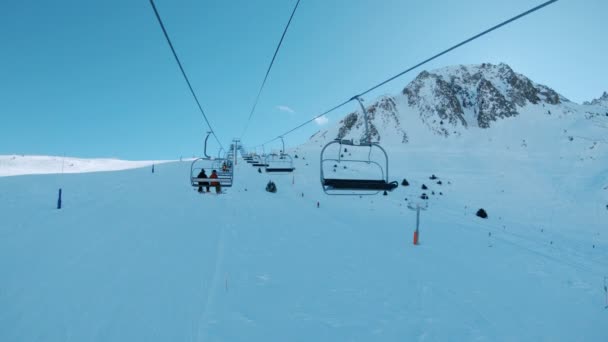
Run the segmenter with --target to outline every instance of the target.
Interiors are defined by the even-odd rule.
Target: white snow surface
[[[131,161],[108,158],[101,158],[91,159],[56,156],[9,155],[0,155],[0,177],[31,174],[47,174],[76,173],[110,171],[123,170],[136,168],[169,162],[165,160],[159,161]]]
[[[608,311],[603,282],[608,273],[608,150],[605,117],[590,119],[564,114],[543,115],[530,108],[525,120],[501,120],[487,130],[474,130],[455,139],[442,139],[420,130],[409,130],[410,142],[385,145],[390,156],[390,180],[408,179],[410,186],[398,188],[387,196],[326,196],[321,190],[319,175],[320,141],[313,141],[290,152],[297,155],[294,174],[281,176],[262,173],[240,160],[236,167],[234,185],[223,194],[198,194],[189,184],[190,162],[158,164],[154,174],[147,168],[101,173],[0,177],[0,341],[608,341]],[[416,214],[406,204],[420,201],[421,185],[427,185],[429,209],[421,213],[420,246],[412,245]],[[274,194],[263,191],[268,180],[276,181],[278,192]],[[56,210],[57,190],[63,189],[63,209]],[[485,220],[474,215],[482,207],[490,214]]]

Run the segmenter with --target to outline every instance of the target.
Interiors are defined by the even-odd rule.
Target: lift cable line
[[[356,99],[372,91],[421,66],[449,52],[489,33],[499,28],[530,14],[558,1],[559,0],[550,0],[507,20],[461,42],[423,61],[376,85],[355,96],[312,118],[290,130],[264,143],[264,145],[279,139],[283,136],[287,135],[335,110]]]
[[[259,101],[262,91],[264,87],[277,55],[279,51],[285,36],[292,20],[298,7],[300,0],[298,0],[284,29],[283,33],[277,46],[271,61],[267,69],[265,76],[257,94],[256,98],[253,105],[248,118],[244,129],[241,135],[241,139],[245,134],[249,126],[251,119]]]
[[[157,19],[174,56],[177,63],[185,80],[194,99],[211,133],[215,138],[222,149],[223,147],[221,143],[211,125],[196,95],[184,69],[179,59],[172,43],[167,32],[153,0],[150,0],[150,3],[155,13]]]

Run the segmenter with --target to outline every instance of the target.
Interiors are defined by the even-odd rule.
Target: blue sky
[[[0,1],[0,154],[39,154],[132,159],[172,159],[201,153],[206,127],[180,73],[147,0],[66,1],[25,1]],[[302,0],[271,73],[250,126],[242,141],[249,147],[264,142],[418,62],[499,22],[537,5],[543,1],[434,0],[424,1],[387,0]],[[197,94],[217,134],[224,145],[241,135],[258,89],[295,0],[235,0],[231,1],[155,0],[156,4]],[[605,0],[561,1],[440,58],[368,95],[369,101],[379,95],[397,93],[421,71],[449,65],[505,62],[534,81],[548,85],[573,101],[579,102],[600,96],[608,87],[608,68],[606,64],[608,27],[604,21],[608,5]],[[312,124],[286,137],[287,145],[300,144],[320,127]],[[352,104],[332,113],[327,124],[334,123],[356,106]],[[213,143],[209,149],[217,151],[218,145]]]

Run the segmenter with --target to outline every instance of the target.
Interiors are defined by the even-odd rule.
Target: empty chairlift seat
[[[295,168],[293,165],[293,158],[289,154],[281,153],[277,154],[273,153],[268,155],[265,159],[265,172],[269,173],[282,174],[294,172]]]
[[[254,161],[252,164],[253,167],[267,167],[268,165],[265,161],[265,156],[256,156],[255,158],[254,156]]]
[[[280,139],[282,144],[282,148],[280,153],[272,153],[266,156],[265,161],[265,172],[269,173],[278,174],[289,174],[295,170],[293,163],[293,158],[289,154],[285,153],[285,146],[283,137],[281,135]]]
[[[378,143],[363,143],[357,144],[350,140],[336,140],[327,144],[321,151],[320,166],[321,184],[325,193],[332,195],[369,195],[376,194],[382,191],[391,191],[398,187],[398,182],[388,180],[388,157],[384,149]]]

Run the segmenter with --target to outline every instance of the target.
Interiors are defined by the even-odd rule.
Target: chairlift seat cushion
[[[275,167],[271,168],[266,166],[265,171],[270,173],[275,172],[292,172],[296,169],[294,168],[279,168]]]
[[[337,190],[375,190],[380,191],[384,190],[391,191],[398,187],[398,183],[396,181],[388,183],[384,180],[376,180],[354,179],[323,179],[323,186],[331,188]]]

